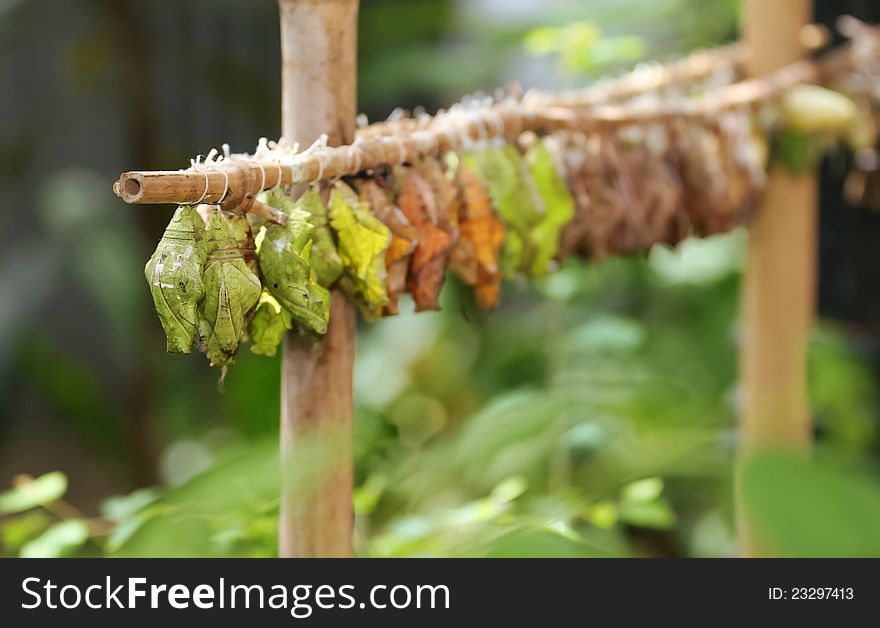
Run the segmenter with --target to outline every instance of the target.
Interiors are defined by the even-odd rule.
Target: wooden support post
[[[817,236],[817,185],[815,175],[794,176],[777,167],[772,170],[759,212],[750,227],[747,263],[743,291],[741,366],[743,401],[740,420],[739,464],[757,450],[780,449],[809,453],[812,437],[806,387],[806,362],[809,333],[814,314]],[[764,75],[801,57],[805,51],[800,39],[801,28],[811,20],[811,0],[745,0],[744,32],[747,71],[754,76]],[[761,556],[760,539],[756,539],[741,494],[737,491],[740,552],[744,556]]]
[[[285,342],[282,366],[280,426],[283,482],[279,531],[279,554],[283,557],[342,557],[351,555],[353,520],[352,493],[353,472],[352,453],[353,375],[356,313],[340,292],[333,292],[329,333],[319,342],[303,336],[289,335]],[[357,0],[279,0],[282,50],[282,130],[285,141],[307,146],[323,133],[328,133],[331,146],[353,141],[356,111]]]

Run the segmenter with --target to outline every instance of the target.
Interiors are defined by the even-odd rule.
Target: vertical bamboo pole
[[[815,175],[794,176],[776,167],[771,173],[759,213],[750,227],[747,262],[743,291],[741,374],[744,397],[740,420],[739,464],[754,452],[769,449],[784,449],[807,453],[812,441],[806,386],[806,362],[809,331],[813,319],[816,276],[817,188]],[[754,76],[765,74],[803,56],[805,51],[800,40],[801,28],[811,20],[811,0],[745,0],[743,20],[748,72]],[[743,501],[738,499],[738,523],[741,555],[761,556],[760,543],[755,539]]]
[[[354,360],[355,316],[353,308],[339,292],[333,292],[329,331],[322,341],[290,334],[283,349],[280,423],[283,482],[279,531],[279,554],[283,557],[341,557],[351,555],[353,518],[352,503],[352,381]],[[282,134],[288,142],[307,146],[326,131],[331,145],[352,142],[354,133],[356,105],[357,0],[279,0],[282,56]]]

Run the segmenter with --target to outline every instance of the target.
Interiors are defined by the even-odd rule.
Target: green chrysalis
[[[309,223],[309,214],[291,205],[279,207],[288,215],[288,224],[284,226],[273,222],[265,226],[258,237],[258,256],[260,268],[269,291],[300,325],[317,334],[325,334],[329,320],[330,293],[318,282],[315,271],[311,266],[314,226]]]
[[[165,332],[167,351],[173,353],[189,353],[195,344],[198,330],[198,305],[205,295],[202,274],[207,255],[204,239],[204,223],[193,206],[183,205],[177,208],[154,253],[145,266],[145,275],[151,291],[155,308]]]
[[[235,222],[248,220],[243,216],[236,216],[229,219],[225,218],[220,210],[216,210],[210,215],[205,232],[205,240],[208,254],[203,277],[205,288],[205,296],[200,323],[200,334],[203,347],[212,365],[224,365],[232,363],[244,330],[247,315],[257,302],[262,291],[259,279],[246,264],[237,236],[240,235],[241,225]]]

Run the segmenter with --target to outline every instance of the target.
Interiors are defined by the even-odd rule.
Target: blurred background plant
[[[276,555],[278,360],[242,352],[221,390],[202,356],[168,356],[142,280],[142,268],[170,214],[167,207],[125,206],[111,195],[110,183],[125,167],[173,167],[223,141],[245,150],[260,136],[278,137],[278,21],[274,1],[209,0],[16,0],[0,3],[0,82],[17,87],[2,103],[5,124],[0,130],[0,238],[0,478],[14,479],[0,498],[0,551],[7,556],[271,556]],[[403,315],[359,328],[356,382],[356,552],[362,556],[723,556],[735,554],[731,476],[735,441],[737,312],[745,233],[736,233],[596,265],[570,263],[540,282],[505,284],[500,310],[488,315],[477,310],[467,289],[449,279],[439,313]],[[738,2],[685,0],[365,0],[361,9],[359,103],[371,119],[386,116],[395,106],[435,109],[473,91],[510,83],[550,88],[582,84],[646,58],[664,58],[736,37]],[[810,355],[810,386],[818,436],[816,465],[773,456],[747,468],[745,485],[775,551],[788,555],[880,555],[876,361],[867,330],[824,320],[817,328]]]

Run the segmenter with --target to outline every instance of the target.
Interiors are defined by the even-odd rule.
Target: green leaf
[[[654,501],[661,496],[663,489],[663,480],[658,477],[650,477],[627,484],[621,491],[621,497],[624,502],[635,503],[642,503]]]
[[[492,542],[485,556],[491,558],[581,558],[598,557],[602,555],[599,551],[585,544],[553,532],[540,530],[523,529],[508,533]]]
[[[640,321],[617,316],[606,315],[593,318],[573,328],[567,335],[569,346],[581,352],[630,354],[636,352],[645,345],[648,335],[646,328]]]
[[[152,488],[142,488],[134,491],[127,495],[121,495],[108,498],[102,502],[100,510],[103,517],[116,521],[123,521],[133,517],[147,506],[154,502],[159,498],[159,494],[157,490]]]
[[[68,556],[85,543],[89,537],[89,528],[86,522],[82,520],[69,520],[54,525],[41,535],[23,546],[20,553],[21,558],[56,558]]]
[[[258,252],[260,268],[267,285],[267,289],[283,308],[287,310],[300,325],[317,334],[325,334],[329,319],[330,296],[329,291],[318,283],[315,270],[311,267],[314,227],[309,221],[309,213],[287,204],[288,225],[271,224],[263,229]]]
[[[262,291],[260,281],[245,262],[235,229],[218,209],[211,214],[206,228],[205,239],[208,255],[204,273],[205,298],[202,305],[200,327],[202,345],[213,366],[232,363],[244,330],[246,317],[250,309],[256,305]],[[233,217],[231,221],[246,221],[245,217]]]
[[[529,53],[536,55],[558,54],[564,69],[570,73],[583,74],[593,72],[598,68],[614,63],[637,60],[645,57],[646,47],[642,38],[635,36],[603,36],[600,30],[592,23],[580,21],[571,23],[561,28],[537,28],[527,33],[524,39],[524,46]]]
[[[114,527],[106,538],[104,547],[106,552],[112,555],[119,551],[131,539],[137,534],[139,530],[157,514],[148,510],[124,521]]]
[[[7,552],[15,552],[26,543],[46,530],[53,520],[45,511],[35,510],[13,518],[6,519],[0,523],[0,538],[3,548]]]
[[[18,486],[10,490],[0,493],[0,514],[9,514],[25,511],[38,506],[50,503],[60,498],[65,494],[68,485],[67,478],[63,473],[57,471],[42,475],[30,481],[23,482]]]
[[[765,454],[754,457],[745,463],[742,474],[742,492],[749,515],[755,530],[755,537],[771,554],[790,557],[880,557],[880,487],[861,476],[832,467],[819,465],[790,455],[778,454]]]
[[[212,542],[214,535],[228,529],[234,520],[254,521],[267,513],[276,513],[281,480],[277,437],[250,443],[247,447],[227,452],[215,466],[173,489],[115,530],[108,542],[107,549],[115,557],[204,557],[230,554],[218,553]],[[302,444],[303,473],[307,474],[304,485],[296,485],[305,499],[317,489],[312,472],[327,473],[326,467],[332,467],[336,458],[327,455],[329,450],[319,448],[311,433]],[[273,529],[272,546],[276,542]]]
[[[197,337],[198,321],[197,309],[205,294],[202,276],[207,254],[203,243],[204,223],[193,206],[182,205],[178,207],[157,248],[145,267],[145,276],[149,285],[156,311],[166,334],[168,353],[190,353]]]
[[[278,347],[286,332],[292,329],[292,317],[269,293],[264,291],[261,297],[254,315],[249,324],[249,331],[251,339],[251,351],[256,354],[268,356],[276,355]]]
[[[658,500],[643,502],[623,502],[619,508],[619,520],[634,526],[664,530],[672,528],[676,522],[676,515],[664,500]]]
[[[825,151],[828,147],[829,137],[817,134],[801,132],[789,128],[785,128],[778,131],[774,136],[771,151],[773,160],[780,162],[790,173],[797,175],[802,175],[814,171],[818,166]]]
[[[356,193],[347,185],[340,181],[335,184],[330,196],[330,224],[337,235],[340,256],[344,266],[344,273],[341,287],[367,311],[374,311],[389,302],[385,283],[386,272],[384,255],[391,242],[391,231],[364,207]]]

